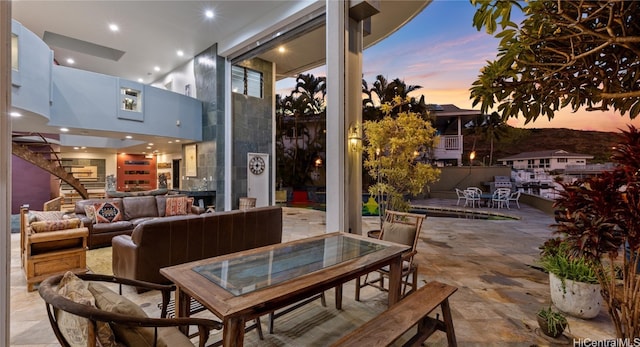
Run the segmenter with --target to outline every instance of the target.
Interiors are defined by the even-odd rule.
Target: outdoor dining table
[[[223,346],[243,346],[245,322],[295,303],[332,288],[336,288],[336,307],[341,308],[342,284],[388,265],[390,273],[388,300],[390,306],[399,301],[401,296],[402,254],[408,250],[408,246],[341,232],[336,232],[299,240],[254,249],[187,263],[161,269],[160,273],[176,284],[176,317],[189,317],[191,298],[195,299],[223,321]]]

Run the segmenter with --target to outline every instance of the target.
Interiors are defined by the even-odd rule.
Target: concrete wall
[[[51,109],[51,120],[50,125],[89,129],[192,139],[198,141],[202,139],[202,103],[196,99],[179,94],[106,75],[60,66],[53,66],[53,101]],[[137,117],[133,117],[134,112],[129,112],[125,115],[121,111],[120,90],[124,87],[131,87],[142,91],[142,111]]]
[[[234,140],[233,155],[233,181],[232,204],[236,209],[240,197],[247,196],[247,153],[267,153],[273,162],[274,154],[272,151],[273,139],[272,129],[273,125],[273,108],[272,103],[275,87],[273,83],[273,63],[255,58],[243,62],[239,65],[263,73],[263,97],[259,98],[233,93],[233,136]],[[274,190],[270,187],[268,201],[272,201],[271,192]],[[276,171],[272,169],[270,173],[269,183],[273,181],[271,175]],[[276,168],[272,161],[268,167]]]
[[[494,176],[504,176],[511,177],[511,168],[507,167],[498,167],[464,166],[462,167],[442,167],[439,181],[431,185],[431,197],[445,196],[451,196],[455,197],[455,188],[463,189],[472,186],[476,186],[488,192],[488,187],[482,183],[494,181]]]
[[[11,102],[12,106],[38,114],[48,119],[50,114],[49,103],[51,99],[51,67],[53,59],[52,51],[49,48],[40,38],[17,22],[12,20],[12,33],[18,36],[18,59],[19,63],[18,70],[12,70],[12,89]]]

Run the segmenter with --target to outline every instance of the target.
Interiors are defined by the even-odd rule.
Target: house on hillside
[[[542,169],[547,172],[551,171],[560,170],[564,171],[568,166],[585,165],[588,159],[593,159],[592,155],[572,153],[562,150],[547,150],[543,151],[523,152],[513,156],[502,158],[497,160],[498,164],[509,166],[516,170],[521,169]]]
[[[432,118],[432,124],[440,138],[438,145],[427,157],[421,159],[428,160],[439,166],[461,166],[463,149],[463,130],[465,125],[481,114],[479,110],[470,110],[462,109],[452,104],[429,105],[429,111]],[[309,148],[309,144],[319,145],[323,143],[322,139],[326,134],[326,119],[324,115],[305,117],[282,116],[278,120],[279,131],[276,139],[286,151],[296,148],[305,150]],[[325,152],[319,151],[314,153],[313,158],[319,158],[322,163],[325,159]],[[307,165],[314,166],[316,161],[308,161]],[[308,171],[314,173],[318,171],[317,167]]]
[[[440,137],[440,141],[433,154],[433,159],[437,166],[462,166],[463,140],[463,126],[482,114],[479,110],[472,110],[462,109],[452,104],[444,104],[442,105],[429,105],[430,114],[433,118],[433,125]]]

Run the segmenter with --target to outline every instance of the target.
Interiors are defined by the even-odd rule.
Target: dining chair
[[[510,188],[499,188],[494,191],[494,193],[491,202],[492,203],[492,207],[500,208],[504,208],[505,207],[509,208],[508,203],[509,196],[510,192]]]
[[[507,201],[507,205],[508,209],[510,206],[510,202],[513,201],[516,203],[518,209],[520,209],[519,203],[519,199],[521,194],[521,191],[515,191],[510,194]]]
[[[402,244],[412,247],[402,255],[402,283],[401,293],[402,297],[411,293],[417,289],[417,264],[413,261],[414,256],[417,252],[417,244],[421,228],[426,215],[386,210],[385,217],[378,239]],[[379,289],[383,291],[389,291],[385,284],[385,277],[389,278],[389,265],[363,276],[356,278],[355,300],[359,302],[361,288],[367,286],[371,286]],[[411,288],[407,293],[407,287]],[[411,281],[408,280],[411,275]]]
[[[474,187],[471,187],[464,190],[465,196],[465,207],[469,205],[470,203],[471,207],[476,207],[476,204],[479,208],[480,207],[481,201],[481,195],[482,191],[478,188]]]
[[[463,198],[465,201],[466,204],[466,196],[464,191],[458,188],[455,188],[456,193],[457,197],[456,207],[457,205],[458,207],[460,202]]]

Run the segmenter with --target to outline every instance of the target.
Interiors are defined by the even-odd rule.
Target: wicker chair
[[[152,318],[107,311],[91,306],[75,302],[58,293],[58,285],[63,277],[63,275],[52,276],[43,281],[39,287],[39,294],[44,299],[49,320],[53,330],[60,344],[65,347],[70,346],[59,325],[59,313],[63,311],[88,319],[87,340],[89,346],[95,346],[98,327],[98,322],[107,322],[111,328],[116,326],[126,329],[138,329],[146,327],[153,327],[153,345],[157,344],[159,340],[164,339],[165,343],[172,346],[194,346],[189,338],[181,333],[178,328],[188,329],[189,326],[197,326],[199,339],[199,346],[204,347],[211,329],[222,329],[222,323],[213,320],[198,318],[165,318],[167,314],[167,305],[170,300],[171,291],[176,288],[171,285],[162,285],[104,275],[90,274],[81,274],[76,276],[85,281],[116,283],[120,284],[120,295],[110,292],[116,297],[121,296],[122,284],[145,288],[149,290],[160,290],[162,295],[161,318]],[[117,304],[120,309],[122,304]],[[125,341],[117,341],[126,344]]]
[[[382,240],[405,244],[412,248],[403,255],[402,274],[402,296],[409,294],[417,289],[417,265],[413,260],[414,256],[417,252],[417,244],[422,224],[427,215],[400,212],[387,210],[381,231],[378,238]],[[388,290],[385,286],[384,278],[389,276],[389,271],[387,266],[375,271],[378,275],[367,274],[364,278],[360,277],[356,278],[355,300],[359,302],[361,288],[367,286],[371,286],[384,291]],[[408,292],[406,291],[408,286],[412,288]],[[412,279],[409,281],[410,275]]]

